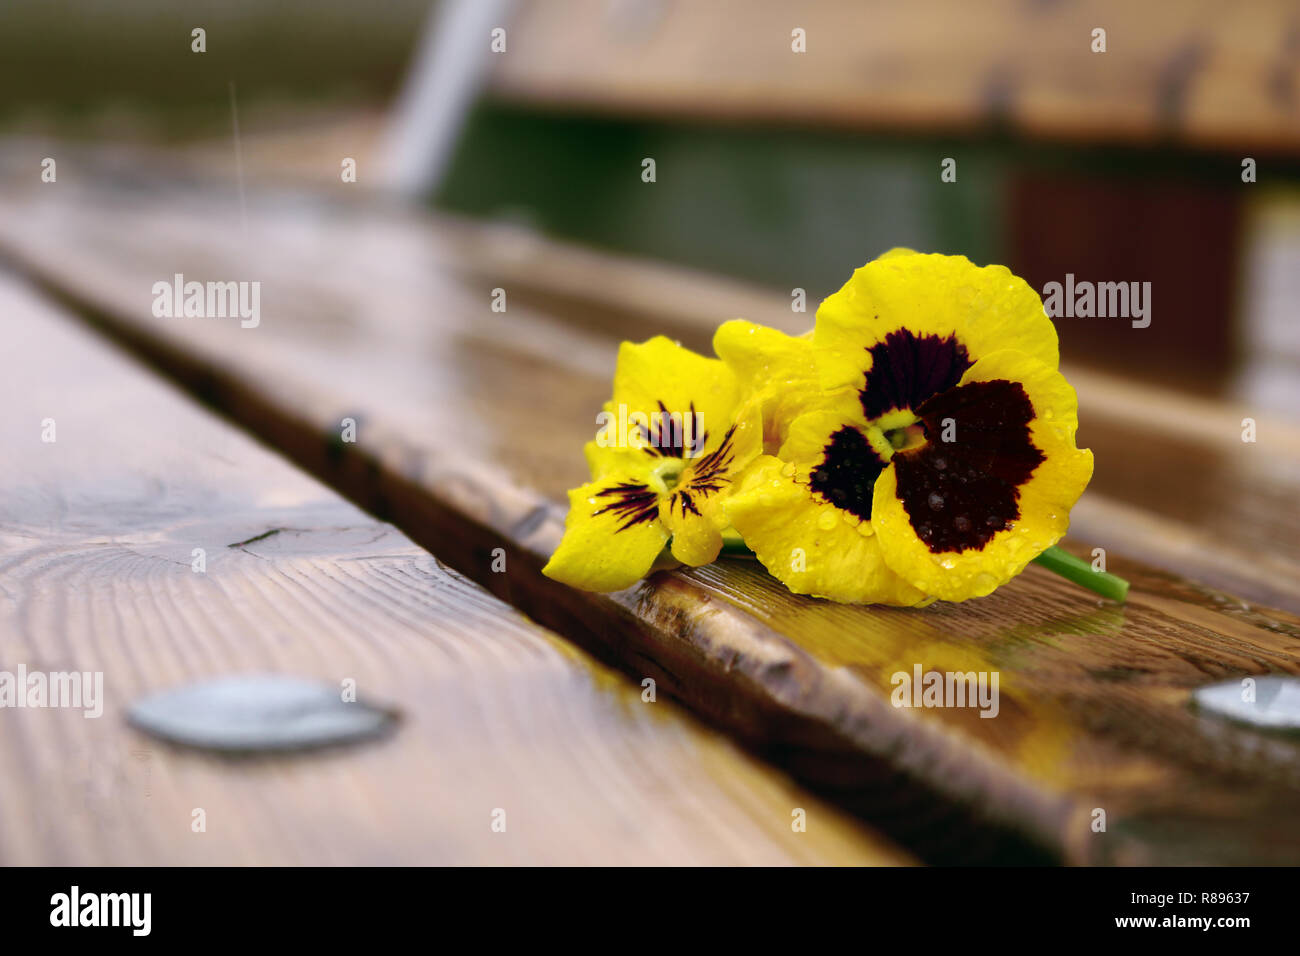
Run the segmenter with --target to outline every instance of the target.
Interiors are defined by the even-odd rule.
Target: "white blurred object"
[[[1242,341],[1243,365],[1236,385],[1240,398],[1265,410],[1291,414],[1300,408],[1300,193],[1272,193],[1262,196],[1252,208],[1247,223],[1243,262]]]
[[[424,197],[437,187],[444,173],[468,112],[488,70],[493,55],[509,55],[509,37],[505,54],[491,53],[492,30],[506,26],[516,0],[443,0],[427,21],[419,50],[399,98],[383,155],[387,158],[383,184],[397,193],[408,198]]]

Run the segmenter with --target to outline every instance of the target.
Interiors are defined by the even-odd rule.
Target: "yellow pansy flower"
[[[761,417],[757,403],[742,404],[743,392],[736,375],[722,361],[698,355],[661,336],[641,344],[623,343],[619,350],[611,398],[599,416],[600,432],[585,448],[592,481],[569,492],[569,510],[563,539],[542,573],[585,590],[612,591],[630,586],[650,570],[666,543],[676,560],[696,567],[717,559],[727,521],[720,505],[738,475],[762,450]]]
[[[1035,291],[1002,266],[977,267],[964,258],[894,250],[862,268],[818,309],[812,339],[794,339],[777,332],[724,326],[714,346],[762,398],[765,434],[782,442],[774,455],[757,459],[725,506],[728,518],[766,567],[793,590],[845,601],[916,605],[934,598],[957,601],[991,592],[1065,534],[1070,509],[1092,477],[1092,453],[1075,448],[1078,400],[1058,371],[1057,334]]]

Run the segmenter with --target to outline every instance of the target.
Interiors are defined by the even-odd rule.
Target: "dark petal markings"
[[[694,501],[694,495],[706,496],[716,493],[732,479],[727,473],[735,457],[734,443],[735,425],[728,429],[718,448],[704,456],[694,463],[690,479],[685,486],[674,493],[674,503],[679,504],[684,514],[688,511],[698,516],[701,514]]]
[[[707,443],[708,431],[697,436],[696,430],[700,423],[691,401],[688,413],[679,414],[682,424],[680,429],[673,429],[673,416],[660,399],[657,403],[659,411],[651,415],[648,425],[636,424],[643,442],[642,451],[657,457],[685,458],[686,448],[702,447]]]
[[[810,471],[810,487],[826,501],[864,520],[870,520],[874,485],[886,463],[879,457],[862,432],[850,425],[845,425],[834,433],[825,447],[823,461]]]
[[[875,420],[887,412],[897,409],[917,409],[923,402],[955,386],[972,363],[965,347],[953,336],[917,335],[905,328],[887,334],[884,340],[868,349],[872,357],[872,368],[867,372],[865,386],[860,392],[860,399],[866,419]]]
[[[968,383],[940,394],[916,409],[928,436],[927,445],[894,454],[898,493],[915,532],[933,553],[982,549],[995,534],[1020,517],[1019,490],[1046,458],[1030,439],[1029,424],[1034,418],[1033,406],[1021,384],[1004,380]],[[941,440],[945,418],[955,421],[955,441],[946,443]]]
[[[640,523],[655,520],[658,516],[658,495],[647,486],[643,484],[627,482],[619,484],[596,493],[596,498],[612,498],[616,499],[593,513],[593,517],[609,512],[623,519],[622,523],[616,530],[620,532]]]
[[[734,439],[735,425],[728,430],[720,446],[694,463],[689,481],[682,487],[673,492],[669,507],[679,507],[684,515],[688,513],[701,516],[696,497],[717,493],[731,479],[726,473],[734,459]],[[616,531],[622,531],[639,523],[655,520],[658,516],[659,495],[644,484],[625,482],[597,493],[595,497],[617,499],[592,513],[594,517],[610,511],[624,520]],[[682,447],[659,449],[647,446],[646,450],[661,456],[681,457]],[[694,421],[694,409],[692,404],[691,416]],[[689,435],[685,438],[689,442],[693,436]],[[702,440],[708,440],[705,432]]]

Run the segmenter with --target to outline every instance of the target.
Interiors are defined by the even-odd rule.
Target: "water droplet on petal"
[[[818,519],[818,526],[821,530],[825,530],[829,531],[835,527],[839,520],[836,514],[830,510],[824,510],[820,515]]]
[[[956,530],[963,533],[969,531],[971,526],[971,523],[968,517],[963,515],[959,515],[954,520],[954,526]]]
[[[928,503],[931,510],[938,511],[942,511],[945,505],[945,500],[943,496],[936,492],[931,492],[928,498]]]

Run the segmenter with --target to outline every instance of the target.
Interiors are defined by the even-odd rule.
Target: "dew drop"
[[[968,517],[964,515],[959,515],[954,520],[954,526],[956,530],[963,533],[969,531],[971,526],[971,523]]]
[[[928,498],[928,504],[932,511],[942,511],[945,505],[945,501],[942,495],[936,492],[931,492]]]
[[[818,518],[818,527],[822,530],[830,530],[834,528],[838,522],[838,518],[834,512],[829,510],[824,510]]]
[[[944,471],[947,467],[947,462],[945,458],[941,457],[935,457],[931,463],[933,468],[938,471]]]

